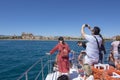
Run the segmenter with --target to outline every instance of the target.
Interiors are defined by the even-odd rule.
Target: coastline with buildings
[[[14,35],[0,35],[0,40],[58,40],[58,37],[60,36],[40,36],[42,35],[38,36],[37,36],[31,33],[27,33],[23,32],[20,36]],[[64,40],[77,40],[82,39],[80,37],[76,37],[66,36],[62,36],[66,39]]]
[[[35,34],[23,32],[20,36],[14,35],[0,35],[0,40],[58,40],[58,37],[60,36],[40,36],[42,35],[38,36],[34,35]],[[66,39],[64,40],[83,40],[82,37],[66,36],[62,36]],[[116,38],[114,37],[119,36],[120,36],[120,35],[116,35],[117,36],[110,37],[104,37],[105,40],[112,40]]]

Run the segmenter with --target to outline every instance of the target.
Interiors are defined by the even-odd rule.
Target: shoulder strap
[[[96,37],[94,35],[94,37],[96,40],[98,47],[98,48],[100,52],[100,48],[99,43]]]

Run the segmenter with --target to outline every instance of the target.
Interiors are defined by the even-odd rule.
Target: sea
[[[23,73],[31,66],[37,61],[41,58],[48,55],[44,54],[48,52],[59,42],[57,41],[48,41],[32,40],[0,40],[0,80],[17,80],[19,76]],[[79,54],[79,53],[82,49],[82,47],[77,46],[77,41],[66,41],[70,47],[70,49],[74,50],[75,52]],[[111,41],[107,41],[105,42],[105,46],[107,53],[106,52],[105,57],[104,62],[107,63],[107,58],[109,54],[110,44],[111,46]],[[32,70],[32,74],[31,76],[30,75],[28,80],[35,80],[31,77],[35,75],[33,73],[37,71],[34,69]],[[39,69],[36,69],[39,70],[42,68],[40,66]],[[24,80],[26,79],[21,79]],[[43,79],[38,79],[41,80]],[[53,56],[55,56],[54,54]]]

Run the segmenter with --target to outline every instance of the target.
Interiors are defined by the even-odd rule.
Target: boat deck
[[[52,68],[52,62],[54,62],[54,58],[53,58],[50,56],[46,56],[41,58],[37,61],[29,68],[22,74],[21,73],[21,77],[20,75],[17,80],[27,80],[31,79],[32,74],[31,76],[27,74],[30,74],[30,71],[32,71],[32,69],[36,67],[41,68],[38,70],[40,70],[34,79],[31,80],[57,80],[58,76],[59,76],[59,72],[57,71],[53,71]],[[91,80],[99,80],[102,78],[102,80],[120,80],[120,70],[116,70],[114,67],[110,66],[107,64],[98,64],[94,66],[92,66],[92,68],[94,75],[93,74],[94,78],[94,79]],[[78,64],[77,60],[74,60],[73,62],[74,64],[72,65],[74,65],[71,69],[70,67],[70,71],[69,76],[70,80],[84,80],[83,77],[79,76],[81,75],[81,71],[80,73],[77,66],[78,66]],[[103,69],[100,68],[102,67]],[[75,59],[77,59],[76,57]],[[92,79],[88,79],[90,80]],[[46,73],[48,74],[45,74]]]
[[[70,72],[69,76],[70,80],[83,80],[83,79],[78,72],[78,69],[76,68],[70,68]],[[57,80],[58,76],[59,76],[59,72],[57,70],[56,72],[50,73],[48,74],[45,80]]]

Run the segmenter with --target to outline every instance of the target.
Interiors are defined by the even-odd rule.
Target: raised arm
[[[84,27],[88,27],[89,30],[92,31],[92,28],[87,24],[83,24],[81,30],[81,34],[84,39],[86,34],[84,29],[86,28]]]
[[[86,34],[84,30],[85,26],[85,24],[83,24],[81,30],[81,34],[84,39],[85,34]]]

